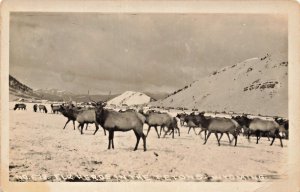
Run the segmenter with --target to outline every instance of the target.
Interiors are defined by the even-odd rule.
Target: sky
[[[70,13],[10,13],[10,74],[23,83],[34,89],[48,89],[52,88],[69,91],[78,94],[90,92],[90,94],[117,94],[128,90],[135,91],[158,93],[165,92],[170,93],[225,66],[229,66],[250,58],[263,56],[267,54],[288,53],[288,43],[287,17],[283,15],[229,14],[131,14]]]

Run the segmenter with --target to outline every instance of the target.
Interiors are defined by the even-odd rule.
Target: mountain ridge
[[[288,63],[286,54],[277,54],[271,55],[267,54],[266,56],[248,59],[233,65],[225,67],[197,80],[172,94],[168,97],[159,101],[151,103],[154,105],[160,105],[163,107],[186,107],[190,109],[197,108],[198,110],[209,111],[227,112],[232,111],[238,113],[244,113],[270,115],[287,116],[288,86]]]

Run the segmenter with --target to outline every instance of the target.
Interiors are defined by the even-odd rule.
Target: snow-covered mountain
[[[62,90],[51,88],[46,88],[34,90],[28,86],[22,83],[12,76],[10,74],[9,79],[9,92],[10,96],[9,97],[10,101],[17,101],[21,99],[21,100],[28,101],[43,100],[56,101],[68,101],[85,102],[89,102],[90,100],[91,99],[95,101],[105,101],[116,96],[117,95],[100,95],[76,94],[69,91]]]
[[[74,95],[74,94],[68,91],[62,90],[51,88],[46,88],[44,89],[39,89],[35,90],[36,93],[45,94],[51,94],[59,96],[70,95]]]
[[[190,109],[196,108],[205,111],[211,111],[245,113],[267,115],[275,115],[287,117],[288,111],[288,67],[287,54],[281,54],[271,55],[268,54],[260,58],[252,58],[231,66],[226,67],[194,82],[191,84],[181,89],[176,91],[168,97],[160,101],[155,102],[151,105],[161,105],[165,107],[186,107]]]
[[[112,105],[120,106],[125,105],[129,106],[134,105],[139,105],[148,103],[153,99],[147,95],[143,93],[139,92],[130,91],[126,91],[120,95],[108,101],[107,104]]]

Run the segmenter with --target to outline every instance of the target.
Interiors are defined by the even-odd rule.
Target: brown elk
[[[38,107],[40,112],[48,113],[46,112],[48,112],[46,106],[44,105],[39,105]]]
[[[55,105],[51,104],[52,113],[53,113],[56,114],[54,113],[59,113],[60,105]]]
[[[34,104],[33,107],[34,112],[37,112],[38,105],[36,104]]]
[[[148,111],[145,115],[146,119],[145,123],[149,125],[148,130],[146,136],[149,134],[151,127],[154,127],[158,137],[159,139],[161,134],[162,129],[163,129],[166,127],[169,129],[166,131],[164,137],[171,129],[173,134],[172,138],[174,138],[174,130],[177,129],[180,137],[180,132],[178,127],[177,126],[177,120],[167,113],[156,112],[152,111]],[[157,125],[158,126],[160,126],[160,133],[158,133]]]
[[[127,132],[128,131],[133,130],[137,139],[134,151],[137,150],[140,139],[141,137],[143,140],[144,151],[146,151],[146,137],[143,132],[143,126],[145,119],[142,114],[140,114],[136,112],[131,111],[125,112],[118,112],[110,110],[108,110],[104,108],[106,104],[106,103],[101,102],[93,103],[94,107],[95,105],[96,114],[96,118],[98,123],[105,129],[109,131],[109,135],[108,140],[109,138],[108,148],[109,150],[112,146],[112,149],[114,149],[114,132],[117,131]],[[96,129],[95,133],[98,130]]]
[[[65,129],[66,125],[71,121],[73,121],[74,131],[75,129],[75,121],[77,121],[79,123],[78,128],[81,128],[80,132],[83,134],[83,128],[84,124],[87,124],[86,128],[86,130],[89,123],[95,123],[96,129],[94,133],[95,135],[99,128],[96,119],[95,109],[91,109],[87,110],[83,109],[80,109],[74,106],[67,106],[61,105],[59,110],[64,116],[68,118],[68,119],[63,129]],[[104,129],[104,133],[106,136],[106,132]]]
[[[274,145],[272,144],[277,136],[280,140],[281,147],[283,147],[282,140],[282,138],[279,133],[280,131],[281,126],[274,120],[266,120],[257,118],[251,119],[250,119],[245,115],[244,115],[237,118],[236,119],[238,123],[245,126],[245,132],[247,133],[248,139],[249,141],[250,139],[250,135],[253,133],[255,133],[257,138],[256,144],[258,144],[259,138],[260,138],[262,133],[267,133],[272,136],[272,140],[270,145]]]
[[[26,105],[24,104],[15,104],[14,110],[19,109],[26,110]]]
[[[200,115],[201,119],[201,126],[205,128],[208,132],[208,134],[205,140],[204,144],[206,144],[211,133],[215,133],[216,139],[217,137],[218,144],[220,147],[220,141],[224,133],[228,136],[229,141],[231,144],[231,141],[229,135],[230,134],[234,135],[235,143],[235,147],[237,143],[237,137],[239,134],[241,130],[241,126],[234,120],[232,119],[216,117],[216,118],[211,117],[209,118],[205,117],[202,113],[202,115]],[[222,133],[221,134],[220,138],[218,138],[218,133]]]

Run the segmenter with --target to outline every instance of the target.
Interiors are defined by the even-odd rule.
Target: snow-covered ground
[[[66,176],[70,174],[75,175],[100,175],[114,179],[108,175],[118,175],[127,176],[127,180],[120,176],[119,181],[137,180],[145,180],[138,177],[128,179],[129,176],[144,175],[152,181],[198,181],[236,181],[232,176],[278,175],[284,178],[287,169],[288,141],[283,139],[284,148],[280,148],[280,141],[276,139],[273,146],[269,146],[270,142],[266,138],[262,138],[259,144],[255,144],[255,138],[250,143],[243,136],[239,136],[236,148],[229,144],[226,136],[222,137],[221,146],[217,145],[216,138],[212,134],[206,145],[203,145],[203,140],[200,136],[193,133],[187,134],[188,128],[181,127],[181,136],[175,135],[175,140],[168,136],[158,139],[153,128],[147,138],[147,152],[142,151],[142,139],[137,151],[133,151],[136,140],[133,131],[125,132],[115,132],[115,150],[107,150],[108,140],[101,129],[93,136],[94,125],[90,125],[82,136],[77,129],[73,130],[72,123],[68,124],[66,129],[62,129],[67,119],[59,114],[34,113],[30,105],[27,111],[16,111],[12,110],[14,103],[10,103],[9,137],[10,147],[9,155],[10,169],[10,181],[23,180],[19,178],[25,175],[30,176],[37,175],[58,176],[46,178],[33,177],[42,181],[63,181],[64,179],[58,175]],[[146,133],[148,127],[144,124],[144,132]]]

